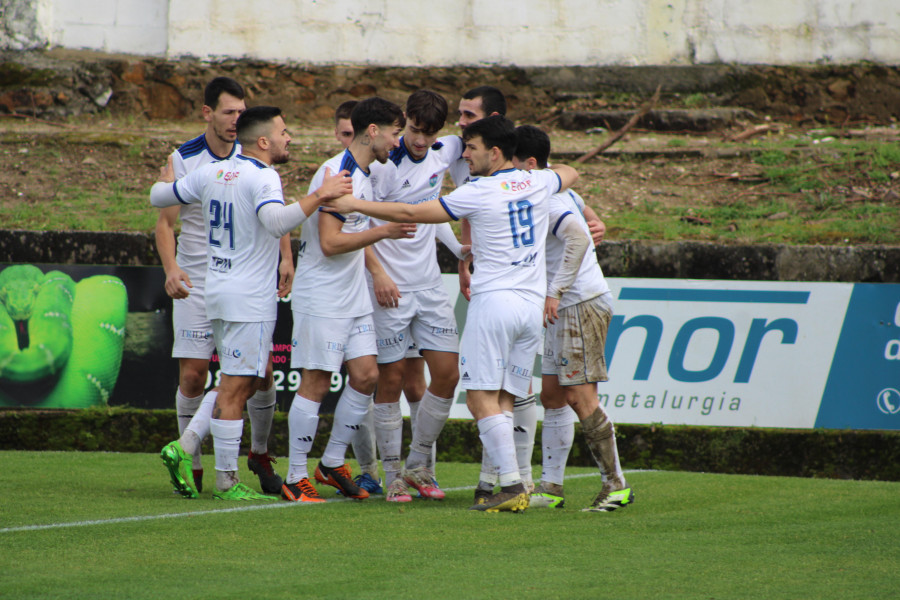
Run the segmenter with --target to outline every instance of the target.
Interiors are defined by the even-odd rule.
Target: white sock
[[[574,438],[574,425],[577,415],[571,407],[567,406],[557,409],[545,409],[542,427],[542,468],[541,481],[559,485],[563,485],[565,468]]]
[[[190,421],[183,431],[180,441],[182,448],[193,456],[192,469],[202,469],[201,456],[201,449],[202,441],[210,434],[210,422],[212,413],[218,393],[217,391],[210,391],[203,398]]]
[[[375,418],[374,413],[374,403],[370,402],[365,416],[352,442],[352,447],[360,469],[361,473],[369,473],[373,478],[378,479],[378,468],[376,452]]]
[[[528,486],[533,485],[532,470],[532,460],[537,421],[536,397],[532,394],[525,398],[516,398],[513,413],[514,436],[518,467],[523,482]]]
[[[198,409],[204,396],[202,395],[195,397],[188,397],[184,395],[179,386],[176,392],[175,403],[178,425],[179,435],[183,434],[185,429],[189,424],[192,418]]]
[[[410,413],[410,420],[411,430],[413,434],[415,433],[418,411],[421,405],[421,400],[415,402],[408,402]]]
[[[297,394],[293,399],[288,415],[289,435],[289,467],[285,482],[294,484],[309,476],[307,467],[308,455],[314,443],[319,420],[318,413],[320,405]]]
[[[511,420],[502,414],[486,417],[478,421],[479,436],[491,461],[499,466],[499,485],[508,486],[521,481],[517,465]]]
[[[215,465],[216,471],[235,473],[234,481],[237,481],[236,474],[238,470],[238,458],[243,430],[243,419],[233,420],[211,419],[210,424],[210,429],[213,439],[215,455]],[[217,483],[219,478],[217,474]]]
[[[413,436],[415,436],[417,415],[421,404],[421,399],[416,402],[410,402],[408,403],[410,411],[410,423]],[[426,465],[433,469],[436,462],[436,443],[432,445],[430,458]]]
[[[499,479],[499,470],[497,466],[493,464],[486,450],[483,446],[482,453],[482,464],[479,476],[479,487],[487,487],[480,484],[486,484],[492,488],[496,485]]]
[[[327,467],[334,468],[343,465],[347,448],[355,435],[372,399],[372,394],[364,394],[353,389],[350,385],[346,385],[342,394],[338,401],[334,417],[332,432],[320,462]]]
[[[246,403],[251,427],[251,451],[255,454],[266,454],[268,447],[268,439],[270,435],[276,402],[276,390],[274,383],[269,390],[257,390]]]
[[[401,410],[399,402],[374,404],[375,433],[385,475],[384,485],[388,486],[399,476],[401,467],[402,428],[403,423]]]
[[[420,403],[416,426],[413,431],[413,437],[408,458],[405,465],[409,468],[414,468],[427,465],[432,459],[432,454],[436,440],[443,428],[449,415],[453,400],[452,398],[441,398],[433,394],[430,390],[426,390]]]

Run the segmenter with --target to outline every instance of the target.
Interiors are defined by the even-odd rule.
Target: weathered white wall
[[[783,64],[869,61],[900,65],[900,0],[446,0],[439,2],[413,0],[197,0],[4,0],[0,47],[23,47],[23,27],[33,46],[58,46],[173,57],[194,56],[203,58],[244,57],[319,64],[432,65],[485,64],[532,66],[575,65],[667,65],[708,63]],[[26,12],[31,20],[24,24],[14,15]]]

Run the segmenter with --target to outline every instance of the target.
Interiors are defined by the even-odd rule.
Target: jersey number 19
[[[533,209],[532,204],[526,200],[520,200],[519,202],[508,202],[509,219],[513,243],[515,248],[522,246],[534,246],[534,232]]]

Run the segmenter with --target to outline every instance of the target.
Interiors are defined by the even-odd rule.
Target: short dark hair
[[[512,121],[501,115],[493,115],[472,123],[465,128],[462,133],[463,140],[467,142],[476,137],[480,137],[486,148],[498,147],[506,160],[511,160],[515,154],[517,141],[516,129]]]
[[[349,119],[353,109],[358,103],[358,100],[349,100],[340,104],[337,108],[335,112],[335,125],[342,119]]]
[[[282,114],[281,108],[265,105],[252,107],[242,112],[238,119],[236,125],[237,137],[242,146],[251,147],[256,141],[260,137],[269,132],[262,128],[274,119]]]
[[[359,102],[353,109],[350,117],[355,137],[365,132],[369,125],[374,124],[380,127],[387,127],[393,125],[404,127],[406,121],[401,108],[392,102],[379,97],[370,97]]]
[[[514,156],[521,161],[525,161],[529,158],[535,158],[538,167],[543,169],[547,167],[551,146],[550,138],[544,131],[532,125],[523,125],[516,128],[517,145]]]
[[[474,88],[463,95],[463,99],[472,100],[480,97],[482,100],[482,108],[485,116],[489,116],[495,113],[501,115],[505,115],[507,110],[506,100],[504,94],[496,87],[484,85]]]
[[[439,94],[430,90],[423,89],[412,93],[407,99],[406,108],[406,117],[411,120],[415,120],[418,126],[428,135],[434,134],[441,130],[445,125],[449,109],[446,99]]]
[[[204,92],[204,104],[213,109],[217,107],[221,94],[226,93],[238,99],[244,99],[245,93],[242,87],[238,82],[231,78],[222,76],[212,79],[206,86]]]

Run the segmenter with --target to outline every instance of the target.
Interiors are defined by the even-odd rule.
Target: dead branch
[[[660,96],[661,86],[658,86],[652,98],[641,107],[629,120],[623,127],[611,135],[602,143],[598,147],[576,159],[577,163],[584,163],[608,149],[626,134],[636,123],[653,109],[658,101]]]
[[[772,124],[763,124],[749,127],[743,131],[730,137],[728,141],[737,142],[743,141],[760,134],[773,130],[777,130],[777,126]]]

